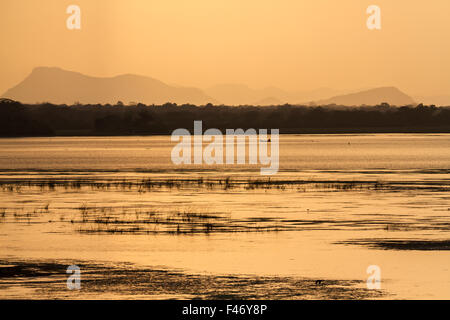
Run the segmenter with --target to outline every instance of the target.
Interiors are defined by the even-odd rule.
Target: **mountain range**
[[[163,104],[167,102],[180,103],[204,104],[215,101],[201,90],[196,88],[170,86],[158,80],[148,77],[128,74],[107,78],[93,77],[74,72],[52,67],[36,67],[30,75],[17,85],[4,93],[3,97],[27,103],[49,102],[57,104],[72,104],[76,102],[84,104],[98,104],[115,103],[119,101],[127,102],[140,102],[150,104]]]
[[[275,87],[268,87],[261,89],[253,89],[241,84],[221,84],[205,89],[205,91],[208,95],[225,104],[230,105],[279,105],[288,103],[295,104],[299,104],[336,95],[346,93],[345,91],[340,91],[328,88],[321,88],[309,91],[288,91]]]
[[[359,92],[331,97],[332,98],[317,101],[315,104],[320,105],[327,105],[331,104],[351,106],[356,106],[364,104],[367,105],[376,105],[385,102],[391,105],[395,105],[399,106],[406,105],[411,105],[415,103],[413,99],[398,89],[394,87],[380,87]]]
[[[180,104],[188,103],[198,105],[204,105],[208,103],[232,105],[259,105],[306,104],[327,105],[332,104],[353,106],[364,105],[376,105],[384,102],[394,105],[410,105],[415,103],[415,100],[395,87],[385,87],[368,89],[356,91],[347,91],[324,88],[308,91],[288,91],[273,87],[269,87],[262,89],[254,89],[238,84],[222,84],[202,90],[197,88],[170,85],[150,77],[128,74],[105,78],[89,76],[55,67],[37,67],[21,82],[4,93],[2,97],[20,101],[24,103],[35,103],[50,102],[56,104],[72,104],[76,102],[84,104],[101,104],[122,102],[126,103],[137,102],[148,104],[163,104],[169,102]]]

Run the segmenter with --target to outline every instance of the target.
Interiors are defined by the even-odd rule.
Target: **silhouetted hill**
[[[401,106],[404,105],[411,105],[415,103],[413,99],[398,89],[394,87],[381,87],[350,94],[335,96],[329,99],[321,100],[314,102],[318,105],[328,105],[332,104],[348,106],[375,105],[385,102],[391,105]]]
[[[273,106],[282,105],[282,101],[274,97],[268,97],[264,99],[262,99],[254,103],[253,105],[258,106]]]
[[[416,102],[425,104],[429,105],[446,106],[450,106],[450,95],[437,95],[435,96],[415,96],[414,98]]]
[[[113,103],[120,101],[126,104],[133,101],[149,104],[162,104],[168,102],[180,104],[186,103],[199,104],[214,103],[215,101],[199,89],[193,88],[170,86],[158,80],[149,77],[127,74],[108,78],[90,77],[77,72],[67,71],[59,68],[39,67],[34,69],[30,75],[20,83],[6,92],[3,97],[27,103],[49,102],[57,104],[71,104],[75,102],[100,104]]]
[[[204,90],[207,94],[221,103],[228,105],[267,105],[276,104],[273,102],[278,102],[278,104],[299,104],[303,102],[326,98],[332,95],[346,93],[350,93],[347,91],[340,91],[327,88],[320,88],[308,91],[288,91],[275,87],[268,87],[261,89],[253,89],[245,85],[239,84],[220,84]]]
[[[251,104],[256,101],[260,100],[264,98],[258,90],[252,89],[245,85],[237,84],[220,84],[205,90],[206,93],[217,100],[227,105],[244,105]]]

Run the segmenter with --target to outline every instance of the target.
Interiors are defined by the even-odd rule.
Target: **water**
[[[269,180],[259,174],[259,165],[197,166],[174,166],[169,158],[173,144],[168,136],[144,137],[93,137],[0,139],[0,239],[1,245],[0,258],[5,264],[20,261],[49,261],[79,264],[87,262],[105,264],[131,263],[138,268],[164,268],[189,275],[265,277],[289,277],[293,279],[323,279],[327,281],[358,281],[356,287],[364,289],[369,264],[381,267],[382,297],[401,299],[417,298],[434,299],[450,299],[449,246],[444,242],[437,246],[435,241],[449,241],[450,216],[450,134],[368,134],[364,135],[281,135],[280,140],[280,171]],[[32,291],[20,282],[12,287],[10,278],[0,281],[0,297],[39,297],[35,286]],[[387,247],[381,242],[387,239],[406,241],[407,246]],[[99,297],[126,297],[104,289]],[[425,248],[414,247],[413,239],[425,241]],[[171,297],[184,298],[184,294],[175,292]],[[310,297],[330,298],[327,294],[315,295]]]

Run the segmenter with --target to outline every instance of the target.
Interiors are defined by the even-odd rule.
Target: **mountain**
[[[237,84],[222,84],[206,89],[205,90],[206,94],[227,105],[247,105],[252,104],[256,101],[264,98],[258,90],[252,89],[245,85]]]
[[[440,95],[438,96],[415,96],[414,98],[417,102],[422,103],[428,105],[445,106],[450,106],[450,95]]]
[[[239,84],[221,84],[205,89],[206,94],[227,105],[267,105],[267,103],[272,104],[279,102],[276,104],[284,104],[288,103],[293,104],[299,104],[305,101],[310,101],[319,99],[323,99],[332,95],[338,94],[349,93],[348,91],[340,91],[327,88],[321,88],[309,91],[288,91],[275,87],[268,87],[260,89],[253,89],[245,85]]]
[[[177,87],[168,85],[158,80],[148,77],[128,74],[105,78],[87,76],[77,72],[73,72],[53,67],[38,67],[33,70],[29,76],[20,83],[6,92],[2,97],[28,103],[50,102],[57,104],[72,104],[76,102],[98,104],[115,103],[120,100],[126,103],[134,101],[149,104],[162,104],[169,102],[180,104],[187,103],[200,105],[208,103],[215,103],[217,102],[199,89],[186,87]]]
[[[344,91],[338,91],[327,88],[322,88],[310,91],[287,91],[274,87],[268,87],[261,89],[253,89],[241,84],[222,84],[204,90],[188,87],[181,87],[167,84],[153,78],[129,74],[106,78],[94,77],[53,67],[37,67],[20,83],[3,94],[2,98],[7,98],[27,103],[36,103],[49,102],[57,104],[72,104],[76,102],[84,104],[101,104],[122,102],[126,104],[130,102],[139,102],[147,104],[163,104],[169,102],[180,104],[188,103],[202,105],[209,103],[218,104],[223,103],[229,105],[265,105],[304,104],[308,100],[317,105],[325,105],[332,104],[353,106],[354,105],[374,105],[386,102],[392,105],[405,105],[414,104],[414,99],[394,87],[385,87],[356,92]],[[323,99],[332,95],[331,99]]]
[[[385,102],[391,105],[395,105],[399,106],[415,104],[414,100],[409,96],[404,93],[398,89],[394,87],[381,87],[378,88],[362,91],[355,93],[348,94],[335,96],[331,98],[313,102],[317,105],[327,105],[332,104],[350,106],[371,105],[376,105]]]
[[[281,105],[283,104],[281,100],[280,100],[275,97],[268,97],[264,99],[262,99],[253,103],[253,105],[258,106],[276,106]]]

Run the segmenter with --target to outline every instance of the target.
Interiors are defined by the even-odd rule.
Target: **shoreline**
[[[450,127],[444,129],[436,128],[436,130],[424,129],[396,130],[398,131],[392,130],[379,131],[358,129],[348,130],[333,130],[327,131],[309,130],[295,131],[280,129],[280,135],[312,135],[316,136],[323,135],[366,135],[389,134],[450,134]],[[118,133],[98,134],[94,132],[90,132],[85,134],[76,133],[72,134],[36,135],[0,135],[0,139],[32,138],[45,138],[68,137],[75,138],[80,137],[84,138],[93,137],[154,137],[170,137],[172,133],[131,134]]]
[[[292,300],[298,299],[302,300],[333,299],[341,300],[356,299],[382,299],[389,295],[385,290],[370,290],[365,287],[365,280],[350,280],[320,279],[318,284],[318,279],[276,276],[226,275],[192,274],[170,269],[138,266],[127,262],[119,263],[108,263],[85,261],[78,263],[81,273],[81,290],[69,290],[65,287],[68,276],[66,269],[72,263],[68,261],[46,260],[41,261],[29,260],[14,261],[8,259],[2,260],[0,267],[0,299],[59,299],[68,300],[77,299],[88,300],[130,298],[149,299],[167,299],[234,300],[238,299],[253,300],[267,299]]]

